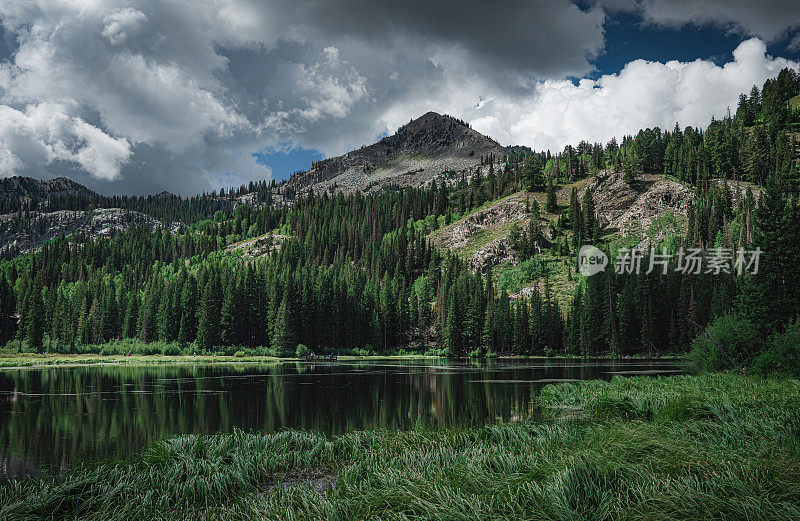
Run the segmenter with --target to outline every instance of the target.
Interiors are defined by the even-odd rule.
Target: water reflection
[[[271,432],[287,427],[319,430],[332,434],[371,428],[407,429],[416,426],[470,425],[530,418],[536,415],[535,397],[541,387],[553,381],[610,378],[612,374],[673,372],[676,368],[668,362],[647,361],[593,362],[559,361],[469,363],[435,361],[304,364],[290,363],[267,366],[239,365],[169,365],[132,367],[106,366],[5,370],[0,373],[0,476],[18,476],[42,469],[59,470],[78,464],[128,457],[155,440],[175,434],[229,432],[235,428]]]

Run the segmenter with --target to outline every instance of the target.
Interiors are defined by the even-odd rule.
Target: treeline
[[[143,342],[175,343],[204,352],[232,352],[240,349],[286,355],[302,343],[314,350],[365,349],[380,353],[405,348],[424,350],[443,344],[451,354],[484,353],[541,353],[561,346],[563,317],[548,291],[513,305],[507,294],[495,294],[490,278],[470,273],[461,259],[432,250],[425,236],[440,220],[461,210],[465,200],[479,201],[476,191],[491,196],[513,188],[513,178],[492,173],[477,187],[466,180],[450,187],[434,184],[423,189],[388,190],[372,196],[310,193],[290,208],[253,210],[246,205],[195,224],[186,235],[138,228],[111,238],[60,238],[47,244],[39,252],[1,264],[0,289],[9,319],[3,323],[0,340],[16,339],[32,350],[73,351],[119,339],[137,339]],[[221,251],[230,242],[262,232],[266,228],[292,236],[265,258],[252,259]]]
[[[291,354],[300,343],[316,351],[367,349],[381,354],[407,348],[421,352],[437,347],[452,355],[537,354],[665,353],[685,349],[707,325],[732,315],[766,339],[793,321],[800,302],[799,289],[791,277],[800,248],[798,237],[797,164],[790,133],[798,118],[787,103],[800,86],[796,73],[786,71],[744,98],[735,115],[711,123],[707,130],[644,131],[604,145],[583,143],[555,155],[516,147],[503,157],[483,156],[478,170],[451,183],[435,182],[425,188],[388,188],[376,194],[306,193],[289,206],[271,205],[272,187],[264,183],[189,201],[162,196],[135,205],[194,222],[184,234],[136,228],[111,238],[61,237],[44,245],[40,251],[0,263],[0,342],[15,341],[28,350],[73,351],[119,339],[159,342],[192,351]],[[760,273],[752,277],[733,273],[689,275],[672,270],[644,275],[615,275],[611,265],[604,273],[580,280],[568,310],[559,309],[546,270],[527,296],[514,298],[495,288],[491,273],[472,273],[460,258],[432,249],[425,236],[487,202],[523,189],[546,191],[545,213],[551,214],[552,240],[543,240],[536,204],[528,227],[511,229],[511,246],[523,261],[549,248],[562,256],[589,242],[604,247],[590,190],[579,200],[576,190],[565,208],[556,201],[556,183],[582,178],[602,168],[622,169],[631,182],[642,173],[671,174],[695,187],[696,199],[689,212],[687,234],[666,236],[664,245],[673,252],[680,247],[762,248]],[[259,259],[224,251],[228,245],[271,232],[288,237]],[[254,192],[264,205],[233,204],[238,196]],[[766,185],[761,197],[740,183],[747,180]],[[765,158],[763,172],[753,167],[752,154]],[[759,348],[750,348],[737,359],[751,360]],[[125,207],[124,200],[109,200],[109,204]]]
[[[270,205],[276,185],[274,181],[258,181],[227,190],[223,189],[218,193],[203,193],[189,198],[185,198],[166,192],[157,195],[139,196],[103,196],[96,194],[54,194],[42,199],[35,196],[10,198],[0,201],[0,214],[16,214],[17,219],[30,219],[33,212],[43,211],[50,212],[62,210],[77,211],[89,211],[99,208],[119,208],[141,212],[163,221],[189,224],[212,216],[218,211],[229,211],[239,204],[238,198],[246,194],[252,194],[249,202]]]
[[[542,189],[549,179],[573,181],[607,168],[625,172],[627,180],[633,181],[640,174],[667,174],[691,185],[704,186],[713,178],[748,181],[762,186],[771,172],[789,170],[795,159],[795,146],[790,132],[800,131],[800,101],[796,100],[794,107],[790,101],[800,94],[800,76],[796,71],[786,68],[781,71],[776,78],[767,80],[761,88],[754,86],[749,95],[742,94],[736,111],[720,120],[714,119],[706,129],[687,127],[681,130],[677,123],[671,132],[659,128],[643,129],[634,135],[623,136],[621,144],[615,138],[605,144],[583,141],[576,146],[568,145],[561,153],[535,152],[524,147],[509,148],[508,158],[512,164],[521,164],[520,172],[529,188]],[[795,187],[798,181],[796,168],[786,181]]]

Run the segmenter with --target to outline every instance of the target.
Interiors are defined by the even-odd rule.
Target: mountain
[[[162,227],[175,233],[183,227],[180,223],[158,218],[134,209],[113,207],[114,200],[102,196],[82,185],[65,177],[43,180],[26,177],[15,176],[0,179],[0,257],[10,257],[35,250],[43,243],[62,235],[83,235],[93,237],[109,237],[135,226],[145,225],[153,229]],[[165,192],[154,197],[156,201],[164,201],[172,195]]]
[[[493,154],[499,158],[506,150],[495,141],[470,128],[466,123],[455,118],[433,112],[429,112],[399,128],[395,134],[383,138],[375,144],[315,163],[308,171],[293,175],[284,185],[285,192],[299,192],[312,188],[316,191],[326,190],[332,187],[347,193],[359,191],[368,192],[390,185],[419,187],[439,178],[445,173],[455,174],[476,168],[481,162],[481,158]]]
[[[52,197],[62,197],[91,198],[98,197],[98,194],[84,186],[65,177],[60,177],[48,180],[40,180],[27,177],[15,176],[6,178],[0,178],[0,208],[4,208],[21,203],[26,203],[32,200],[45,201]]]
[[[34,211],[19,219],[15,213],[0,215],[0,257],[12,257],[19,253],[25,253],[33,251],[47,241],[59,236],[80,235],[88,237],[110,237],[130,229],[135,226],[146,226],[153,230],[163,228],[175,233],[184,229],[181,223],[162,221],[140,212],[118,208],[99,208],[90,211],[76,210],[58,210],[51,212]]]

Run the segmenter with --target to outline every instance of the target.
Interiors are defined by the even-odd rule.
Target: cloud
[[[798,15],[798,6],[796,0],[762,0],[758,2],[747,0],[602,0],[598,3],[609,9],[640,13],[648,23],[669,27],[681,27],[688,24],[713,24],[746,34],[759,36],[769,41],[779,38],[792,28],[800,26]]]
[[[556,148],[583,138],[599,139],[643,126],[696,123],[736,102],[736,95],[776,71],[782,62],[766,56],[761,41],[747,42],[737,49],[734,61],[722,68],[708,62],[662,64],[634,61],[618,74],[574,84],[563,80],[593,73],[592,60],[604,51],[603,27],[608,9],[642,10],[645,19],[658,24],[735,23],[768,39],[795,18],[756,12],[748,23],[735,1],[717,15],[688,3],[686,14],[670,16],[661,0],[648,0],[631,5],[617,0],[580,8],[569,0],[499,0],[489,8],[485,3],[411,0],[404,2],[249,0],[107,0],[88,2],[56,0],[6,0],[0,4],[1,37],[5,44],[0,50],[0,175],[70,176],[103,193],[152,193],[165,189],[185,194],[271,176],[270,167],[256,163],[252,152],[298,146],[334,155],[368,143],[431,109],[466,119],[502,142]]]
[[[794,37],[790,42],[787,47],[788,50],[795,52],[800,52],[800,33],[799,33],[794,36]]]
[[[126,8],[115,11],[103,19],[104,27],[101,34],[113,45],[121,44],[127,39],[129,34],[135,34],[136,31],[147,22],[147,17],[141,12],[135,9],[129,8]]]
[[[598,8],[583,10],[567,0],[497,0],[490,6],[482,2],[464,1],[456,6],[449,0],[408,0],[401,2],[365,2],[361,0],[343,0],[335,2],[316,0],[301,2],[286,0],[250,0],[246,2],[255,20],[279,19],[283,24],[274,36],[314,35],[319,39],[332,41],[344,38],[366,43],[374,50],[409,47],[422,50],[425,56],[434,48],[463,50],[471,57],[473,66],[484,71],[492,71],[505,79],[508,75],[539,76],[578,74],[592,69],[588,59],[602,52],[604,44],[602,28],[605,18],[603,10]]]
[[[474,113],[471,123],[477,130],[488,133],[506,144],[523,143],[538,149],[560,150],[567,144],[576,144],[581,140],[604,142],[642,128],[657,126],[670,130],[674,124],[700,126],[708,124],[712,115],[724,116],[728,108],[735,110],[739,94],[775,75],[784,67],[798,68],[800,64],[783,59],[767,56],[765,43],[758,39],[750,39],[740,44],[733,52],[733,61],[720,66],[705,60],[686,62],[671,61],[662,63],[639,60],[628,63],[619,74],[604,75],[596,80],[583,79],[577,85],[567,81],[548,80],[537,85],[533,95],[524,100],[503,99],[493,101]]]
[[[444,0],[366,3],[360,0],[298,2],[285,0],[147,0],[80,2],[57,0],[8,0],[0,4],[3,40],[15,42],[8,58],[0,62],[0,107],[10,118],[0,129],[3,176],[15,173],[44,177],[65,174],[85,178],[93,188],[107,192],[141,189],[144,178],[164,183],[167,176],[182,178],[174,184],[185,188],[271,175],[269,168],[254,163],[250,152],[290,144],[314,148],[329,154],[346,151],[356,143],[367,143],[397,120],[414,96],[436,105],[453,79],[480,76],[488,89],[511,93],[526,92],[537,78],[581,74],[592,69],[590,60],[604,50],[602,8],[580,9],[568,0],[521,2],[501,0],[490,9],[477,2],[454,5]],[[421,114],[428,108],[415,104]],[[150,177],[148,169],[161,172]]]
[[[75,163],[94,177],[110,180],[119,177],[121,165],[131,156],[130,145],[126,139],[112,137],[78,117],[71,115],[71,109],[57,104],[43,103],[27,106],[23,112],[0,104],[0,176],[12,175],[19,169],[58,162]]]

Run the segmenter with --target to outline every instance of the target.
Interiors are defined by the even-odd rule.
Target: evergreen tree
[[[587,189],[583,197],[582,214],[583,220],[581,230],[581,236],[585,244],[593,244],[596,238],[597,232],[597,225],[594,202],[591,191]]]
[[[558,207],[556,193],[556,187],[553,181],[549,180],[547,185],[546,194],[546,203],[545,208],[548,213],[558,213]]]
[[[215,271],[208,275],[207,281],[201,298],[198,316],[197,345],[202,349],[208,350],[219,344],[221,339],[221,323],[222,293],[219,276]]]

